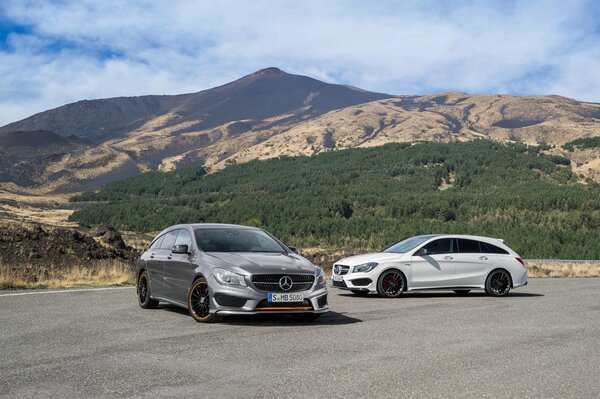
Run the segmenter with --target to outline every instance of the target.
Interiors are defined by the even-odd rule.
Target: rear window
[[[480,245],[479,241],[467,239],[457,239],[458,245],[458,252],[461,253],[480,253]]]
[[[481,246],[481,250],[483,253],[496,254],[508,254],[508,251],[505,250],[499,247],[489,243],[484,242],[480,242]]]

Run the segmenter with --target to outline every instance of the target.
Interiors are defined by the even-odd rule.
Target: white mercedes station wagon
[[[461,296],[475,289],[482,289],[491,296],[506,296],[510,290],[527,284],[527,270],[521,257],[499,239],[465,235],[444,235],[414,236],[391,246],[381,252],[354,256],[342,259],[333,265],[332,286],[338,288],[350,291],[358,295],[366,295],[371,292],[376,292],[383,297],[394,298],[407,291],[441,289],[452,290]]]

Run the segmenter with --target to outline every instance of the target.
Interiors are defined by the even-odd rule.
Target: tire
[[[377,290],[380,296],[387,298],[396,298],[402,295],[406,288],[406,279],[403,273],[395,269],[391,269],[383,272],[380,276],[378,280],[377,286]]]
[[[455,293],[460,296],[465,296],[472,290],[454,290]]]
[[[364,297],[368,295],[369,293],[369,291],[359,290],[351,290],[352,293],[358,296]]]
[[[488,295],[498,297],[506,296],[510,291],[512,283],[510,275],[506,270],[502,269],[496,269],[489,274],[485,285],[485,291]]]
[[[144,309],[155,309],[158,305],[159,301],[152,299],[151,296],[149,280],[148,275],[146,271],[142,271],[139,276],[136,285],[136,292],[139,305]]]
[[[321,315],[320,313],[304,313],[302,314],[292,314],[291,316],[295,319],[299,321],[306,321],[304,322],[314,321],[318,319]]]
[[[210,292],[207,281],[201,278],[195,281],[194,281],[188,295],[188,310],[193,319],[198,322],[209,323],[221,321],[222,318],[214,313],[210,313]]]

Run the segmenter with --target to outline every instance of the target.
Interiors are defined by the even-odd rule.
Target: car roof
[[[419,237],[426,237],[430,238],[439,237],[456,238],[460,238],[478,240],[489,240],[502,243],[505,241],[502,239],[484,236],[469,235],[459,234],[431,234],[429,235],[423,235]]]
[[[183,228],[190,227],[193,229],[197,229],[220,228],[230,228],[243,229],[256,230],[259,228],[248,226],[239,225],[233,224],[209,223],[197,223],[193,224],[181,224],[170,226],[164,229],[155,236],[158,237],[170,231]]]

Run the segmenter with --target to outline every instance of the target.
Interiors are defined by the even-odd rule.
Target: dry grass
[[[527,262],[528,276],[534,278],[538,277],[545,278],[555,278],[600,277],[600,263],[555,263],[533,262]]]
[[[62,288],[129,285],[134,283],[134,275],[131,267],[127,262],[112,260],[103,260],[87,266],[80,265],[58,268],[46,268],[35,266],[20,268],[17,270],[0,265],[0,289],[25,289],[48,288]]]

